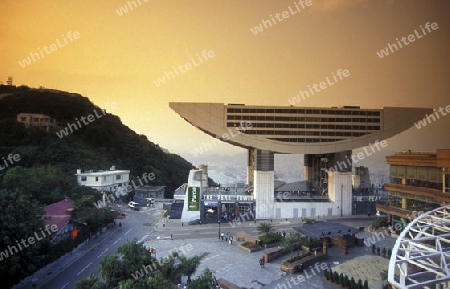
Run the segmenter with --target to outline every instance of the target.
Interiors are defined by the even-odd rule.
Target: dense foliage
[[[187,257],[182,254],[175,252],[159,260],[154,259],[142,243],[129,242],[117,248],[116,255],[104,257],[100,263],[98,271],[104,281],[103,283],[93,275],[86,279],[78,281],[75,285],[75,289],[94,288],[122,288],[126,289],[130,288],[155,289],[174,288],[174,286],[180,282],[182,276],[188,276],[189,288],[196,289],[210,288],[215,281],[211,271],[207,269],[196,279],[192,280],[191,277],[196,271],[201,262],[209,253],[204,253],[191,257]]]
[[[19,154],[21,159],[17,164],[26,168],[44,165],[54,167],[62,173],[72,177],[78,169],[108,170],[113,165],[119,169],[130,169],[132,177],[136,178],[144,173],[155,173],[155,178],[152,184],[166,186],[166,197],[172,197],[173,191],[186,181],[190,170],[194,166],[178,155],[166,152],[162,148],[148,140],[146,136],[137,134],[122,123],[118,117],[108,113],[104,116],[101,109],[90,102],[88,98],[77,94],[41,89],[0,85],[0,131],[0,157],[10,154]],[[50,132],[37,128],[26,128],[23,124],[16,121],[17,113],[39,113],[47,115],[64,124],[62,128]],[[94,114],[94,110],[102,116],[76,130],[67,136],[59,138],[56,133],[70,124],[76,123],[76,119]]]
[[[192,165],[178,155],[168,153],[150,141],[144,135],[139,135],[121,123],[118,117],[107,113],[103,115],[100,108],[91,103],[88,99],[77,94],[49,90],[0,85],[0,206],[2,210],[0,221],[0,258],[0,278],[5,281],[3,285],[9,287],[69,251],[80,242],[117,217],[114,212],[103,209],[97,209],[94,204],[101,199],[101,194],[93,189],[78,185],[75,175],[77,169],[88,170],[108,170],[112,165],[117,168],[130,170],[131,178],[135,179],[144,173],[156,175],[154,181],[150,184],[166,186],[166,197],[173,197],[173,191],[186,181]],[[77,238],[64,241],[56,245],[51,245],[46,238],[27,247],[19,248],[18,243],[31,237],[44,227],[42,216],[46,205],[63,200],[67,196],[75,202],[75,218],[79,221],[87,224],[86,230],[82,230]],[[65,125],[53,131],[35,127],[26,128],[23,124],[16,121],[18,113],[36,113],[45,114]],[[66,125],[95,112],[103,116],[75,130],[71,135],[60,138],[56,133]],[[8,159],[9,154],[20,156],[20,160],[11,163]],[[85,282],[88,289],[96,280],[91,278]]]

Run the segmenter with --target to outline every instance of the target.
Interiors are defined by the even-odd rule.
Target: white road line
[[[132,229],[131,227],[124,235],[127,235]]]
[[[198,234],[212,234],[214,232],[201,232]]]
[[[150,235],[145,235],[138,241],[136,242],[139,243],[144,242],[144,240]]]
[[[113,244],[114,245],[119,241],[122,239],[120,238],[116,240]]]
[[[68,282],[62,286],[61,289],[63,289],[70,283]]]
[[[89,267],[93,264],[92,262],[90,263],[79,272],[78,271],[77,276],[81,274],[83,272]]]
[[[174,233],[176,234],[172,234],[175,235],[190,235],[193,233]],[[170,237],[170,236],[169,235],[169,237]]]
[[[103,256],[109,249],[109,248],[105,249],[97,258],[99,258]]]

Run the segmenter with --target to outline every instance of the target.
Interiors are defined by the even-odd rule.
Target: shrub
[[[334,275],[334,282],[337,283],[339,282],[339,275],[335,270]]]
[[[363,289],[369,289],[368,282],[366,279],[364,282]]]
[[[375,254],[376,250],[376,246],[374,243],[372,246],[372,253]]]
[[[387,255],[388,253],[388,258],[390,258],[392,254],[392,250],[390,249],[388,249]]]
[[[374,231],[375,230],[380,227],[384,227],[388,225],[387,218],[381,218],[374,220],[372,223],[371,227]]]
[[[268,244],[273,244],[273,243],[281,241],[283,239],[282,235],[275,233],[268,233],[270,234],[260,236],[258,237],[261,241],[261,243],[265,245]]]
[[[326,268],[324,271],[324,276],[328,281],[329,279],[328,271]]]
[[[260,247],[260,245],[253,242],[245,241],[247,242],[245,242],[240,245],[242,246],[249,249],[258,248]]]
[[[339,276],[338,283],[342,285],[344,285],[344,278],[343,273],[340,273]]]
[[[331,282],[334,282],[334,273],[330,267],[329,277],[331,278],[329,278]]]
[[[382,252],[382,256],[385,257],[386,257],[386,252],[387,252],[386,248],[383,248]]]
[[[380,249],[381,248],[377,247],[377,255],[381,256],[380,255]]]

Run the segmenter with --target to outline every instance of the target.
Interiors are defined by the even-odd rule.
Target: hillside
[[[78,94],[44,89],[32,89],[25,86],[20,87],[0,85],[0,158],[13,154],[20,154],[20,161],[15,164],[26,168],[41,166],[48,166],[56,168],[59,172],[72,176],[76,173],[76,169],[108,170],[113,165],[118,169],[129,169],[132,178],[147,173],[155,173],[154,185],[166,185],[166,197],[171,197],[174,190],[187,180],[189,170],[194,166],[178,155],[167,153],[157,145],[148,140],[146,136],[137,134],[122,123],[119,117],[109,113],[103,114],[102,109],[91,103],[89,99]],[[62,127],[49,132],[39,128],[26,128],[23,124],[16,121],[17,113],[38,113],[47,115],[62,123]],[[96,117],[92,122],[83,123],[75,130],[67,136],[59,136],[55,133],[66,127],[68,123],[74,124],[82,118],[94,113],[94,109],[100,117]],[[0,170],[0,177],[5,173]],[[3,165],[3,158],[0,162]]]

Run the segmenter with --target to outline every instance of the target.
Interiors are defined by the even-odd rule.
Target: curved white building
[[[170,107],[189,123],[219,140],[248,149],[247,172],[247,185],[253,186],[253,195],[256,205],[255,211],[257,219],[300,217],[299,210],[302,217],[315,217],[325,215],[346,215],[351,213],[351,189],[352,149],[375,144],[379,151],[381,142],[413,126],[415,122],[424,118],[427,113],[431,114],[434,110],[427,108],[412,108],[386,107],[379,109],[362,109],[356,106],[351,106],[326,108],[312,107],[249,106],[242,104],[202,103],[187,103],[171,102]],[[326,191],[329,199],[328,203],[310,201],[305,203],[281,203],[283,206],[266,209],[267,204],[273,204],[276,200],[274,196],[274,153],[305,154],[305,165],[304,178],[318,191]],[[329,169],[333,168],[334,173],[328,174]]]

